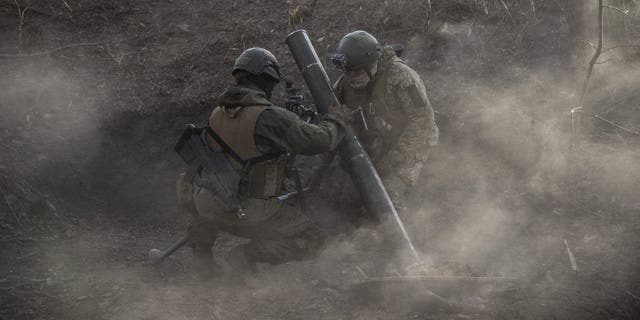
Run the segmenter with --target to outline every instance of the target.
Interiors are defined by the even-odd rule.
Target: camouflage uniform
[[[276,264],[305,258],[319,248],[324,238],[319,228],[301,212],[295,201],[281,201],[275,198],[281,194],[284,177],[284,157],[288,154],[314,155],[334,149],[342,137],[344,129],[342,117],[337,114],[323,116],[319,124],[309,124],[300,120],[296,114],[273,105],[260,88],[245,84],[231,86],[219,97],[218,106],[212,113],[209,126],[242,158],[263,154],[274,154],[282,156],[262,163],[257,163],[249,172],[249,185],[244,196],[245,215],[241,218],[234,213],[222,210],[208,190],[194,183],[192,177],[182,176],[178,182],[178,197],[184,209],[192,213],[191,239],[196,250],[205,256],[209,255],[217,236],[220,231],[250,239],[249,243],[236,247],[232,252],[232,256],[240,256],[252,265],[258,262]],[[221,147],[208,135],[206,142],[214,150]]]
[[[429,148],[437,143],[438,129],[435,123],[433,110],[427,96],[425,87],[418,74],[399,58],[391,47],[387,46],[383,48],[382,56],[378,64],[377,71],[368,85],[361,89],[352,88],[343,76],[337,81],[334,87],[337,97],[347,108],[346,112],[352,112],[349,121],[367,151],[396,207],[405,207],[404,195],[416,184],[421,171],[426,163]]]

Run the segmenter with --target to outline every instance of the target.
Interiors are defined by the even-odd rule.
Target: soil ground
[[[577,102],[591,48],[574,35],[573,12],[590,12],[575,1],[434,1],[430,11],[424,1],[172,1],[84,0],[76,1],[0,1],[0,150],[0,257],[0,319],[636,319],[640,316],[639,235],[640,150],[637,135],[585,116],[574,153],[569,154],[569,111]],[[363,281],[354,252],[361,249],[357,236],[336,235],[316,260],[261,267],[258,273],[243,280],[221,277],[205,281],[193,276],[190,250],[183,248],[157,268],[146,264],[147,249],[168,244],[186,230],[186,219],[177,214],[173,185],[182,165],[171,149],[185,122],[204,123],[223,87],[230,83],[229,70],[234,58],[247,47],[262,46],[271,49],[281,61],[284,73],[301,85],[302,81],[283,42],[289,31],[306,28],[320,56],[325,58],[343,34],[356,29],[369,30],[385,43],[403,43],[406,47],[405,60],[422,75],[438,117],[442,137],[416,192],[415,209],[405,216],[409,230],[434,276],[497,276],[510,278],[481,284],[461,281],[443,285],[435,279],[423,284],[455,301],[479,307],[473,310],[449,310],[425,297],[422,283],[410,283],[402,290],[352,285]],[[639,52],[631,47],[607,52],[596,67],[585,108],[633,131],[640,127]],[[620,0],[611,3],[631,10],[624,20],[608,11],[606,40],[610,46],[636,42],[639,32],[637,3]],[[214,249],[218,260],[241,239],[225,236]],[[332,80],[339,73],[329,67]]]

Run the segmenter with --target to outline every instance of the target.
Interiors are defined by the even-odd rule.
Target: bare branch
[[[597,62],[594,64],[604,64],[608,62],[615,60],[611,58],[607,59],[603,61]]]
[[[21,54],[22,52],[23,34],[24,18],[26,11],[30,8],[27,6],[23,8],[22,8],[17,0],[14,0],[15,5],[18,11],[19,22],[18,31],[18,50]]]
[[[563,239],[564,244],[570,261],[571,266],[574,271],[578,271],[578,268],[575,257],[572,252],[570,248],[566,239]]]
[[[571,110],[572,117],[575,114],[583,114],[592,117],[605,123],[609,125],[634,135],[640,135],[640,130],[628,128],[614,122],[594,113],[585,112],[583,109],[579,108],[575,108]]]
[[[425,4],[425,18],[424,25],[425,39],[429,40],[430,22],[431,24],[432,7],[431,0],[424,0]],[[428,40],[425,44],[427,44],[426,45],[428,49],[429,42]]]
[[[585,40],[582,40],[583,43],[595,49],[597,49],[597,46],[589,41]]]
[[[603,0],[598,0],[598,42],[595,53],[590,62],[589,65],[585,81],[583,85],[580,101],[578,107],[582,107],[584,103],[589,84],[593,71],[594,66],[602,52],[603,40]]]
[[[605,49],[604,48],[601,52],[603,53],[619,48],[631,47],[635,47],[640,48],[640,44],[629,44],[627,45],[619,45]]]

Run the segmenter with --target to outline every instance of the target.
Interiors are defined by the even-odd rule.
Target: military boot
[[[216,263],[215,263],[212,249],[213,243],[196,243],[193,245],[194,261],[194,270],[198,276],[204,279],[209,279],[213,277],[218,273],[219,269]]]
[[[212,278],[219,269],[215,263],[212,248],[217,237],[217,230],[212,223],[205,221],[196,221],[189,227],[190,241],[190,245],[193,249],[194,259],[194,269],[199,276],[205,279]]]

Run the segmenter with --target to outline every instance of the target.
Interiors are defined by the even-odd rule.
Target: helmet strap
[[[367,74],[369,77],[372,82],[374,78],[377,73],[378,69],[378,66],[379,60],[377,61],[372,66],[372,67],[366,69]]]
[[[250,87],[261,90],[265,93],[267,99],[271,99],[272,93],[274,87],[277,82],[270,76],[265,74],[257,75],[251,74],[245,71],[239,71],[233,76],[235,76],[237,84]]]
[[[258,76],[250,74],[247,79],[255,85],[261,90],[264,91],[265,95],[266,95],[267,99],[271,99],[272,95],[273,88],[275,87],[276,81],[272,77],[265,74],[259,75]]]

